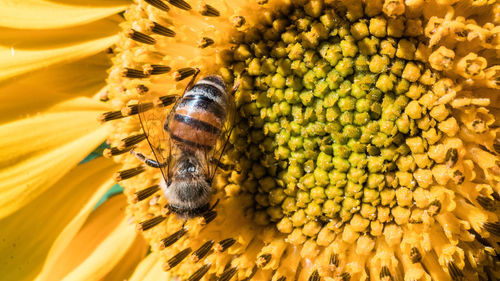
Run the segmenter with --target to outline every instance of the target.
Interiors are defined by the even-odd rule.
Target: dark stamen
[[[190,281],[197,281],[201,279],[208,271],[210,268],[210,264],[206,264],[204,265],[190,276],[187,280]]]
[[[102,114],[98,117],[98,121],[102,122],[109,121],[122,118],[124,117],[121,112],[122,111],[109,111],[111,112],[106,112]]]
[[[127,147],[133,146],[134,145],[142,141],[146,138],[146,135],[144,134],[138,134],[122,139],[120,142],[117,147],[120,149],[124,149]]]
[[[278,281],[286,281],[286,277],[285,276],[281,276],[281,277],[276,280]]]
[[[209,241],[205,242],[201,247],[194,252],[193,251],[192,257],[191,259],[195,262],[196,262],[203,258],[211,249],[214,243],[213,239]]]
[[[223,252],[228,248],[233,245],[236,241],[236,240],[232,238],[229,238],[222,240],[218,242],[215,246],[215,250],[219,252]]]
[[[255,265],[252,269],[252,271],[249,276],[241,280],[244,281],[248,281],[253,280],[254,275],[255,275],[258,270],[258,267],[256,266]]]
[[[449,148],[447,152],[445,157],[447,166],[449,168],[453,167],[456,163],[458,159],[458,150],[454,148]]]
[[[464,276],[461,270],[456,266],[454,262],[450,262],[447,264],[448,270],[448,271],[453,281],[454,280],[462,280],[462,279]]]
[[[157,225],[166,219],[165,218],[164,216],[158,216],[151,219],[141,222],[137,225],[137,230],[140,231],[145,231]]]
[[[161,65],[155,64],[151,64],[153,65],[148,65],[144,66],[144,73],[145,73],[149,75],[157,75],[166,73],[170,71],[172,69],[168,66]]]
[[[210,38],[206,37],[202,37],[204,38],[201,38],[200,43],[199,41],[198,47],[203,49],[204,48],[205,48],[213,44],[214,44],[214,40]]]
[[[151,32],[164,36],[169,37],[175,37],[176,33],[176,32],[170,29],[155,22],[153,22],[153,27],[151,28]]]
[[[138,31],[131,29],[127,34],[129,38],[138,42],[144,43],[145,44],[149,44],[151,45],[156,43],[156,40],[150,36]]]
[[[240,16],[233,16],[231,19],[231,21],[234,27],[238,28],[244,25],[246,21],[244,17]]]
[[[261,268],[268,264],[272,257],[272,255],[270,254],[264,254],[262,255],[261,255],[257,258],[256,265]]]
[[[195,69],[190,67],[185,67],[187,68],[182,68],[177,70],[174,74],[174,76],[173,76],[176,81],[180,81],[188,77],[193,75],[195,73]]]
[[[387,266],[383,266],[380,272],[380,279],[384,279],[385,277],[385,280],[392,280],[392,277],[390,272]]]
[[[317,270],[315,270],[310,276],[308,280],[309,281],[320,281],[320,276]]]
[[[351,275],[349,274],[351,273],[346,272],[342,273],[339,277],[340,277],[342,281],[350,281]]]
[[[497,154],[500,154],[500,138],[496,138],[498,139],[495,139],[493,146],[494,149]]]
[[[190,10],[191,8],[191,6],[186,2],[182,0],[169,0],[168,2],[174,6],[176,6],[178,8],[186,10]]]
[[[157,192],[160,188],[159,189],[159,185],[156,184],[148,187],[142,190],[135,192],[134,196],[133,197],[133,202],[136,203],[145,199]]]
[[[173,268],[179,264],[191,251],[191,248],[186,248],[168,260],[167,262],[164,266],[164,270],[167,271]]]
[[[422,257],[418,249],[419,248],[413,247],[412,248],[410,252],[410,258],[412,262],[412,263],[416,263],[421,261]]]
[[[338,254],[333,253],[330,255],[330,259],[329,264],[331,266],[338,267],[339,263],[338,256]]]
[[[480,196],[482,195],[476,197],[477,202],[486,210],[493,212],[496,210],[496,202],[493,200],[484,196]]]
[[[135,115],[141,112],[144,112],[149,110],[153,108],[154,107],[153,103],[141,103],[143,104],[139,104],[129,105],[126,107],[122,109],[122,114],[125,116]]]
[[[145,0],[145,2],[161,10],[165,11],[169,11],[170,8],[164,2],[160,0]]]
[[[488,222],[483,224],[484,227],[487,231],[496,236],[499,236],[500,238],[500,222],[492,223],[494,222]]]
[[[116,173],[115,173],[114,177],[115,181],[119,181],[127,179],[137,175],[145,171],[145,167],[142,165],[137,167],[125,170],[120,171]]]
[[[218,279],[218,281],[228,281],[235,275],[237,271],[237,267],[233,267],[225,270]]]
[[[163,96],[159,97],[157,101],[155,101],[155,105],[160,107],[167,106],[173,104],[177,100],[178,96],[176,95],[166,95],[168,96]]]
[[[127,149],[121,150],[119,148],[115,147],[110,147],[112,148],[108,148],[104,149],[103,154],[104,157],[108,158],[128,152],[131,149]]]
[[[219,11],[212,6],[207,4],[206,4],[202,6],[200,13],[204,16],[216,17],[220,16],[220,15]]]
[[[149,75],[145,73],[141,70],[134,69],[130,68],[125,68],[122,74],[124,77],[131,78],[145,78],[149,77]]]
[[[160,250],[170,246],[180,239],[187,231],[186,229],[182,228],[182,229],[161,240],[159,247]]]
[[[216,218],[217,214],[217,212],[215,211],[210,211],[208,212],[203,215],[205,225],[206,224],[207,224],[214,220]]]

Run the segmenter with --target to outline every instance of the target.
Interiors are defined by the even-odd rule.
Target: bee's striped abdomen
[[[215,76],[210,76],[201,80],[193,86],[194,87],[184,94],[175,109],[170,115],[165,128],[169,133],[171,138],[176,144],[188,146],[194,148],[201,148],[209,150],[215,146],[226,120],[228,103],[225,87],[221,79]]]

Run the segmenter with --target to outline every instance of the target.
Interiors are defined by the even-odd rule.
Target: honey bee
[[[228,120],[234,107],[232,97],[238,86],[236,85],[229,94],[226,90],[226,86],[220,76],[210,75],[193,84],[200,70],[197,70],[182,95],[176,102],[168,114],[157,110],[140,110],[139,118],[148,142],[156,159],[148,159],[145,155],[131,150],[132,154],[149,166],[161,169],[162,177],[160,186],[168,202],[166,208],[179,217],[186,219],[202,215],[211,209],[210,202],[213,192],[212,183],[217,167],[225,168],[220,159],[231,132]]]

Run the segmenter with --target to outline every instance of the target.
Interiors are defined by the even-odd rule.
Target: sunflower
[[[30,1],[20,4],[4,1],[0,21],[4,62],[0,74],[7,112],[3,116],[1,220],[2,277],[7,280],[103,279],[108,280],[163,280],[172,275],[187,280],[498,280],[500,173],[499,89],[500,5],[494,1],[400,1],[396,0],[336,1],[224,1],[142,0],[129,3],[122,1],[68,2]],[[222,145],[221,168],[214,181],[213,209],[188,221],[170,213],[159,183],[162,174],[128,153],[132,149],[153,158],[146,137],[153,138],[156,132],[141,127],[137,113],[167,112],[198,68],[203,75],[219,74],[228,85],[240,84],[234,95],[235,108],[227,145]],[[116,181],[123,187],[123,194],[112,197],[93,211],[95,204]],[[100,158],[82,160],[105,140],[109,146]],[[30,97],[21,103],[17,96]]]

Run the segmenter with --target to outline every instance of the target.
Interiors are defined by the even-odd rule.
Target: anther
[[[200,14],[201,14],[204,16],[216,17],[220,16],[220,12],[212,6],[207,4],[206,4],[202,6],[200,10]]]
[[[144,231],[148,230],[157,225],[165,220],[165,217],[163,216],[158,216],[151,219],[141,222],[137,225],[137,231]]]
[[[153,103],[144,103],[140,104],[128,105],[128,106],[123,108],[122,110],[122,114],[125,116],[135,115],[141,112],[144,112],[149,110],[153,108]]]
[[[215,251],[219,252],[223,252],[228,248],[233,245],[236,241],[236,240],[232,238],[228,238],[220,241],[214,246]]]
[[[339,275],[339,276],[342,281],[350,281],[351,276],[350,273],[346,272],[343,273]]]
[[[174,74],[173,76],[176,81],[180,81],[190,76],[194,75],[195,71],[195,69],[190,67],[185,67],[187,68],[182,68],[177,70]]]
[[[476,197],[476,201],[486,210],[493,212],[496,210],[496,202],[493,200],[484,196],[480,196],[482,195]]]
[[[268,3],[268,0],[257,0],[257,4],[260,5],[264,5]]]
[[[148,92],[149,90],[149,88],[144,85],[141,84],[137,86],[136,89],[138,93],[138,94],[142,95]]]
[[[410,259],[412,262],[413,263],[417,263],[421,261],[422,257],[417,247],[412,247],[410,253]]]
[[[167,271],[173,268],[179,264],[187,255],[191,252],[191,248],[187,248],[178,253],[167,261],[165,265],[163,267],[165,271]]]
[[[487,231],[496,236],[499,236],[500,238],[500,222],[492,223],[494,222],[488,222],[483,224],[484,227]]]
[[[212,240],[205,242],[203,245],[194,252],[192,253],[191,260],[194,262],[196,262],[203,258],[211,249],[214,244],[214,241]]]
[[[192,7],[186,2],[182,0],[169,0],[168,2],[172,5],[178,8],[185,10],[190,10]]]
[[[457,170],[453,172],[453,174],[452,179],[455,184],[458,185],[463,183],[465,179],[465,177],[461,171]]]
[[[441,206],[441,202],[438,200],[434,200],[434,201],[430,203],[430,205],[428,209],[429,214],[432,216],[436,215],[440,212]]]
[[[334,271],[338,266],[339,265],[338,254],[332,253],[330,256],[329,265],[331,270]]]
[[[202,49],[214,44],[214,40],[210,38],[206,37],[202,37],[204,38],[201,38],[199,44],[198,42],[198,47]]]
[[[130,147],[142,141],[146,138],[146,135],[144,134],[138,134],[136,135],[130,136],[121,140],[118,145],[117,147],[120,149],[124,149],[128,147]]]
[[[234,16],[230,18],[231,22],[234,27],[238,28],[244,25],[246,22],[245,18],[242,16]]]
[[[125,170],[120,171],[116,173],[115,172],[114,179],[115,181],[119,181],[128,179],[129,178],[133,177],[145,171],[145,167],[142,165],[137,167]]]
[[[260,268],[261,268],[268,264],[272,257],[272,255],[270,254],[265,254],[261,255],[257,258],[256,265]]]
[[[182,228],[182,229],[161,240],[159,244],[159,249],[162,250],[170,246],[180,239],[187,231],[185,228]]]
[[[456,148],[449,148],[447,152],[445,158],[448,169],[449,168],[453,167],[456,163],[458,159],[458,152]]]
[[[232,267],[227,269],[221,274],[221,275],[218,279],[218,281],[228,281],[235,275],[237,271],[237,267]]]
[[[204,214],[203,215],[203,219],[204,219],[203,223],[206,224],[210,223],[212,221],[216,218],[217,214],[217,212],[215,211],[210,211]]]
[[[143,67],[145,73],[149,75],[157,75],[166,73],[170,71],[172,69],[168,66],[155,64],[148,64]]]
[[[124,117],[121,111],[111,111],[109,112],[105,112],[98,116],[98,121],[103,122],[109,121],[122,118]]]
[[[472,126],[474,130],[475,133],[485,133],[488,128],[486,124],[483,120],[479,119],[477,119],[472,121]]]
[[[139,191],[135,192],[132,199],[133,203],[136,203],[145,199],[149,197],[155,193],[160,189],[158,184],[155,185],[153,185]]]
[[[156,33],[156,34],[168,37],[175,37],[176,33],[176,32],[170,29],[155,22],[153,22],[153,24],[151,28],[151,32]]]
[[[204,265],[190,276],[187,280],[190,281],[197,281],[201,279],[208,271],[210,268],[210,264],[206,264]]]
[[[163,107],[166,106],[173,104],[177,100],[178,96],[176,95],[165,95],[167,96],[162,96],[160,97],[154,102],[155,106]]]
[[[285,276],[281,276],[281,277],[276,280],[278,281],[286,281],[286,277]]]
[[[150,76],[146,73],[143,72],[145,71],[129,68],[125,68],[122,73],[122,76],[129,78],[136,78],[140,79],[144,78],[148,78]]]
[[[453,263],[452,261],[447,264],[448,270],[449,273],[453,281],[454,280],[462,280],[462,279],[464,276],[461,270],[456,266],[454,262]]]
[[[127,36],[133,40],[137,41],[138,42],[151,45],[156,43],[156,40],[150,36],[138,31],[132,29],[127,32]]]
[[[107,148],[103,150],[103,156],[107,158],[111,158],[111,157],[125,153],[129,151],[129,149],[120,150],[119,148],[115,147],[110,147],[112,148]]]
[[[318,270],[315,270],[310,276],[308,279],[308,281],[320,281],[320,276],[318,272]]]
[[[145,2],[159,9],[164,11],[168,11],[170,10],[169,6],[164,3],[163,1],[159,0],[145,0]]]
[[[385,280],[389,281],[387,280],[392,280],[392,277],[390,272],[387,266],[383,266],[381,269],[380,274],[380,279],[385,281]]]

